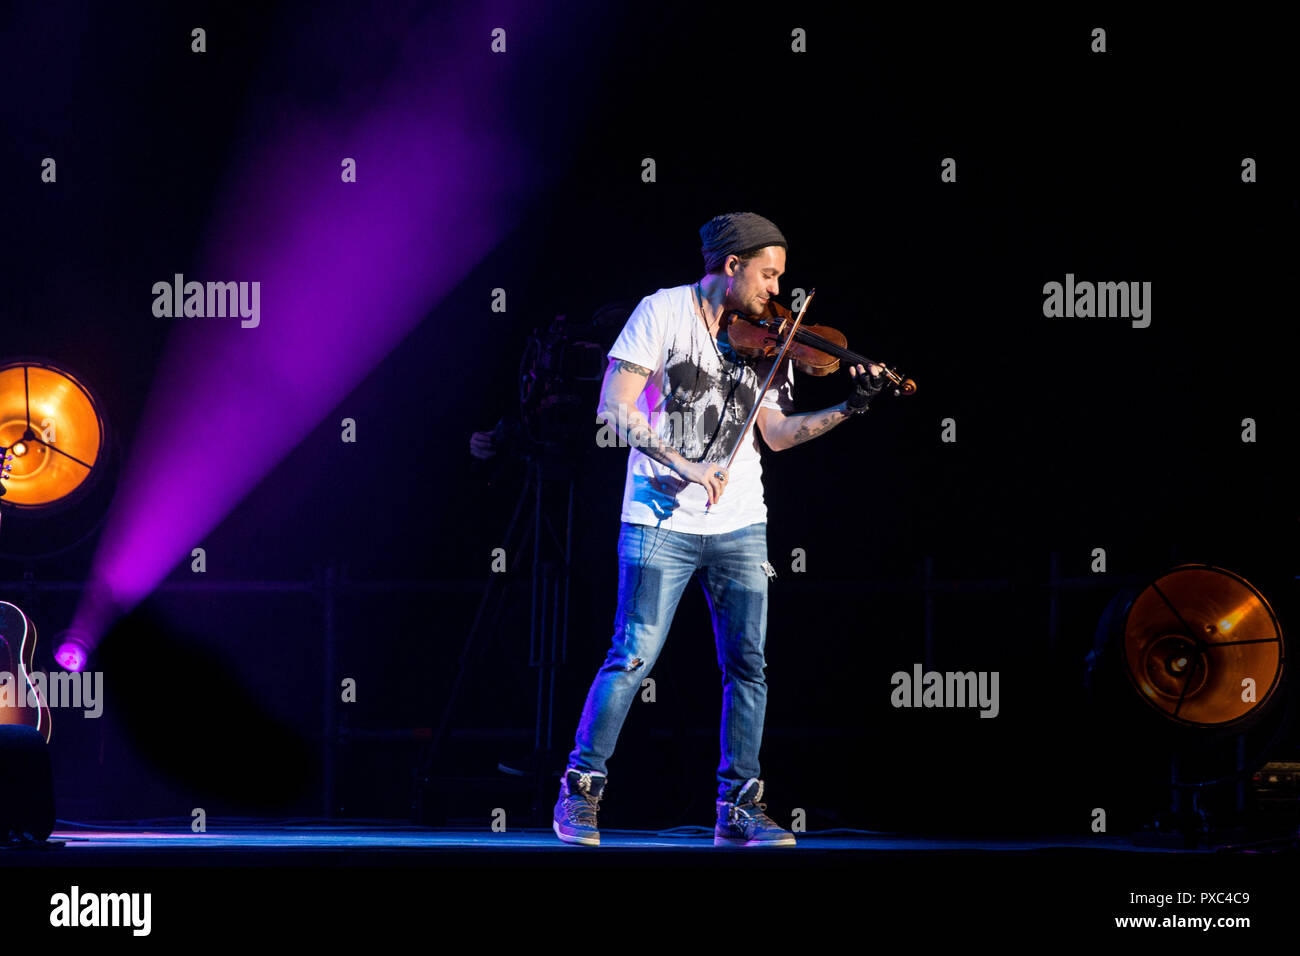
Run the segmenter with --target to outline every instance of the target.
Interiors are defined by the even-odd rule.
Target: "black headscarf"
[[[776,226],[764,217],[751,212],[738,212],[716,216],[700,228],[702,251],[707,273],[718,271],[727,256],[757,247],[778,245],[789,249],[785,238]]]

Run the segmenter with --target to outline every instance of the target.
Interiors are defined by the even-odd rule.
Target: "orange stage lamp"
[[[68,371],[45,361],[14,361],[0,366],[0,457],[4,458],[1,505],[22,511],[48,510],[67,505],[80,498],[99,478],[106,441],[105,423],[99,404],[89,389]]]
[[[1137,693],[1164,718],[1184,727],[1226,729],[1249,723],[1266,709],[1281,686],[1284,666],[1284,644],[1277,617],[1263,596],[1243,578],[1224,569],[1208,565],[1183,565],[1166,572],[1136,596],[1127,613],[1121,639],[1124,669]]]

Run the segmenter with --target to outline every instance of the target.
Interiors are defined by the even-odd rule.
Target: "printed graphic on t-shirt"
[[[760,451],[754,426],[737,449],[745,422],[761,398],[759,390],[772,366],[771,360],[742,361],[730,347],[725,328],[715,343],[700,314],[696,286],[688,285],[659,290],[642,299],[608,353],[611,358],[631,362],[653,371],[636,406],[647,415],[659,438],[689,461],[722,464],[735,452],[725,493],[710,507],[706,489],[633,447],[629,453],[621,520],[696,534],[722,534],[766,520]],[[790,415],[793,408],[788,358],[773,380],[770,405]]]
[[[667,441],[685,458],[691,461],[721,462],[728,458],[739,440],[747,417],[757,400],[760,382],[755,368],[739,359],[731,348],[724,331],[719,334],[718,353],[706,355],[677,347],[676,341],[669,345],[665,359],[664,409],[668,426]],[[687,342],[696,346],[702,338],[711,350],[707,332]]]

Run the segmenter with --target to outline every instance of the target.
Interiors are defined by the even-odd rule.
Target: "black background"
[[[364,693],[340,718],[349,728],[429,728],[446,701],[464,636],[521,484],[521,468],[472,460],[467,439],[511,411],[519,356],[532,329],[700,277],[698,227],[716,213],[749,208],[775,220],[791,243],[783,289],[818,289],[810,319],[842,329],[854,349],[901,368],[920,384],[915,398],[880,405],[813,443],[764,458],[773,582],[767,648],[770,695],[762,765],[773,807],[808,809],[810,827],[1084,833],[1093,806],[1140,823],[1155,766],[1124,769],[1084,703],[1083,664],[1100,612],[1119,586],[1187,560],[1224,565],[1260,587],[1288,626],[1298,566],[1289,467],[1296,432],[1291,380],[1296,215],[1294,123],[1285,31],[1265,17],[1141,21],[1121,14],[931,15],[905,23],[854,10],[783,12],[659,4],[620,8],[555,7],[510,37],[521,72],[495,111],[549,176],[522,223],[205,540],[212,578],[305,581],[337,561],[355,578],[421,580],[435,590],[351,597],[339,608],[339,673],[356,677]],[[62,361],[98,389],[126,454],[170,327],[147,310],[151,282],[191,263],[227,164],[278,96],[332,106],[383,72],[384,45],[425,33],[431,53],[485,38],[458,35],[456,16],[411,5],[377,6],[137,4],[124,9],[39,5],[8,12],[4,70],[5,352]],[[310,595],[167,595],[149,603],[161,630],[111,636],[102,649],[110,710],[99,723],[64,719],[54,748],[61,818],[319,813],[321,603]],[[697,588],[685,596],[656,672],[657,702],[634,707],[613,760],[605,826],[653,827],[710,822],[720,689],[705,603]],[[588,684],[610,641],[617,575],[614,554],[626,453],[592,444],[579,457],[570,651],[556,694],[555,744],[567,750]],[[496,628],[480,644],[453,727],[504,734],[458,737],[442,772],[483,777],[531,749],[536,674],[527,667],[526,567]],[[336,813],[356,817],[404,817],[421,745],[410,740],[343,745]],[[889,676],[919,661],[939,670],[1000,671],[1001,715],[892,709]],[[1152,282],[1152,323],[1043,317],[1043,283],[1077,280]],[[526,813],[527,797],[501,781],[448,797],[449,819],[474,821],[499,806]],[[55,560],[4,559],[4,578],[81,579],[94,539]],[[799,412],[839,403],[849,389],[845,374],[794,383]],[[40,595],[28,607],[47,635],[68,624],[73,597]],[[1062,596],[1053,635],[1046,586],[1054,553],[1062,576],[1092,579]],[[936,592],[928,653],[921,574],[927,557],[937,580],[967,583]],[[178,665],[195,675],[182,691],[157,692]],[[360,422],[360,442],[339,447],[337,420]],[[189,28],[207,24],[209,53],[189,53]],[[60,157],[57,187],[38,181],[43,156]],[[509,288],[509,313],[488,311],[490,289]],[[791,27],[807,29],[808,53],[790,52]],[[1089,52],[1093,26],[1107,29],[1107,53]],[[1093,548],[1106,549],[1107,574],[1090,575]],[[1259,183],[1241,183],[1245,156],[1258,161]],[[939,181],[944,157],[957,160],[957,182]],[[807,553],[806,573],[787,571],[794,548]],[[1240,441],[1242,418],[1257,421],[1257,442]],[[643,158],[656,160],[657,182],[641,181]],[[957,442],[940,441],[945,418],[956,420]]]

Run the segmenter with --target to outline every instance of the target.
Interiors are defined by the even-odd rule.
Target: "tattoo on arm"
[[[630,407],[623,413],[622,420],[626,425],[620,424],[615,427],[626,427],[626,434],[621,436],[629,446],[637,448],[645,455],[675,471],[686,461],[675,449],[661,441],[642,413]],[[611,373],[623,371],[647,378],[653,374],[652,370],[626,360],[618,359],[611,359]],[[612,424],[620,418],[610,411],[607,421]]]
[[[834,407],[823,411],[810,413],[801,417],[799,427],[790,440],[791,446],[800,444],[818,436],[830,430],[848,418],[848,414],[838,407]]]
[[[649,457],[676,471],[678,461],[684,461],[676,451],[663,443],[639,414],[638,421],[629,424],[627,440],[629,444],[637,448]]]

